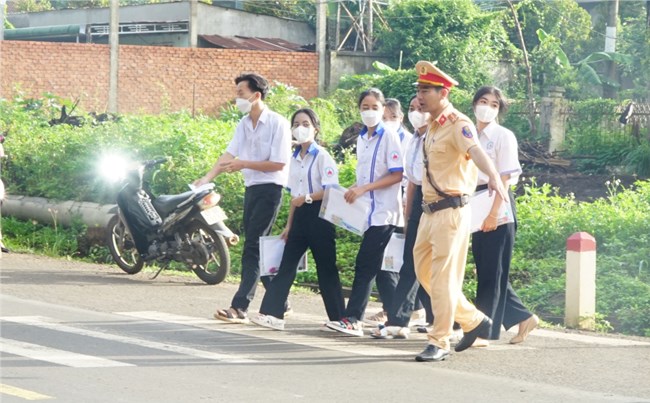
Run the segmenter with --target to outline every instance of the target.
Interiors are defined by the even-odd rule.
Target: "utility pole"
[[[619,0],[611,0],[609,3],[606,31],[605,52],[615,52],[616,50],[617,29],[619,5]],[[613,60],[607,61],[607,79],[609,83],[615,83],[618,81],[616,64]],[[606,84],[603,89],[603,94],[605,98],[616,98],[616,88],[612,85]]]
[[[316,7],[316,15],[317,19],[316,24],[316,51],[318,55],[318,95],[323,96],[325,92],[326,88],[327,66],[327,62],[326,58],[327,54],[326,43],[326,30],[327,19],[326,21],[327,13],[326,15],[327,7],[326,0],[314,0]]]
[[[118,71],[119,65],[118,61],[119,49],[119,0],[111,0],[110,7],[110,31],[109,36],[110,58],[109,84],[108,105],[108,113],[118,113]]]
[[[198,22],[197,18],[198,14],[198,0],[189,0],[190,4],[190,21],[189,25],[190,33],[189,31],[190,39],[190,44],[189,44],[191,48],[196,48],[198,45]]]
[[[373,12],[374,14],[373,7],[373,0],[368,0],[368,40],[369,44],[368,47],[368,51],[371,52],[373,51]]]
[[[4,38],[4,32],[5,14],[4,12],[5,8],[6,0],[0,0],[0,41],[5,39]]]

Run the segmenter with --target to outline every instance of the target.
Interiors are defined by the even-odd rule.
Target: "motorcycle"
[[[223,222],[228,218],[219,205],[220,197],[214,190],[214,184],[207,184],[181,194],[156,196],[152,193],[148,182],[144,180],[145,173],[155,167],[168,161],[167,157],[144,162],[125,172],[122,181],[122,186],[117,196],[117,206],[110,211],[115,214],[110,220],[107,229],[107,242],[110,253],[119,267],[128,274],[140,273],[144,265],[159,264],[159,269],[152,278],[156,278],[161,271],[166,268],[174,261],[183,263],[207,284],[218,284],[225,279],[230,269],[230,258],[228,247],[237,244],[240,239]]]

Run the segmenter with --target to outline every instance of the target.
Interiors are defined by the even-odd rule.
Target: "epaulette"
[[[454,111],[447,116],[449,120],[453,123],[454,123],[458,120],[458,116]]]

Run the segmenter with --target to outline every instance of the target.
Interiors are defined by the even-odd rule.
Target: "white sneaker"
[[[326,326],[330,329],[343,333],[354,336],[361,337],[363,336],[363,323],[359,321],[354,322],[350,322],[348,318],[344,318],[340,321],[333,321],[327,322]]]
[[[259,314],[251,317],[250,320],[251,322],[261,326],[281,331],[284,330],[285,322],[284,320],[268,315]]]
[[[380,311],[374,315],[369,316],[364,318],[363,321],[365,323],[374,326],[381,325],[385,324],[388,319],[387,314],[388,313],[384,311]]]
[[[425,326],[427,325],[426,318],[426,312],[424,308],[419,310],[413,311],[408,326],[410,327]]]

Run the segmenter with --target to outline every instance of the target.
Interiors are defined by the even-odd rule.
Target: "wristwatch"
[[[310,194],[306,194],[305,197],[305,203],[310,204],[312,204],[313,200],[314,199],[312,199]]]

